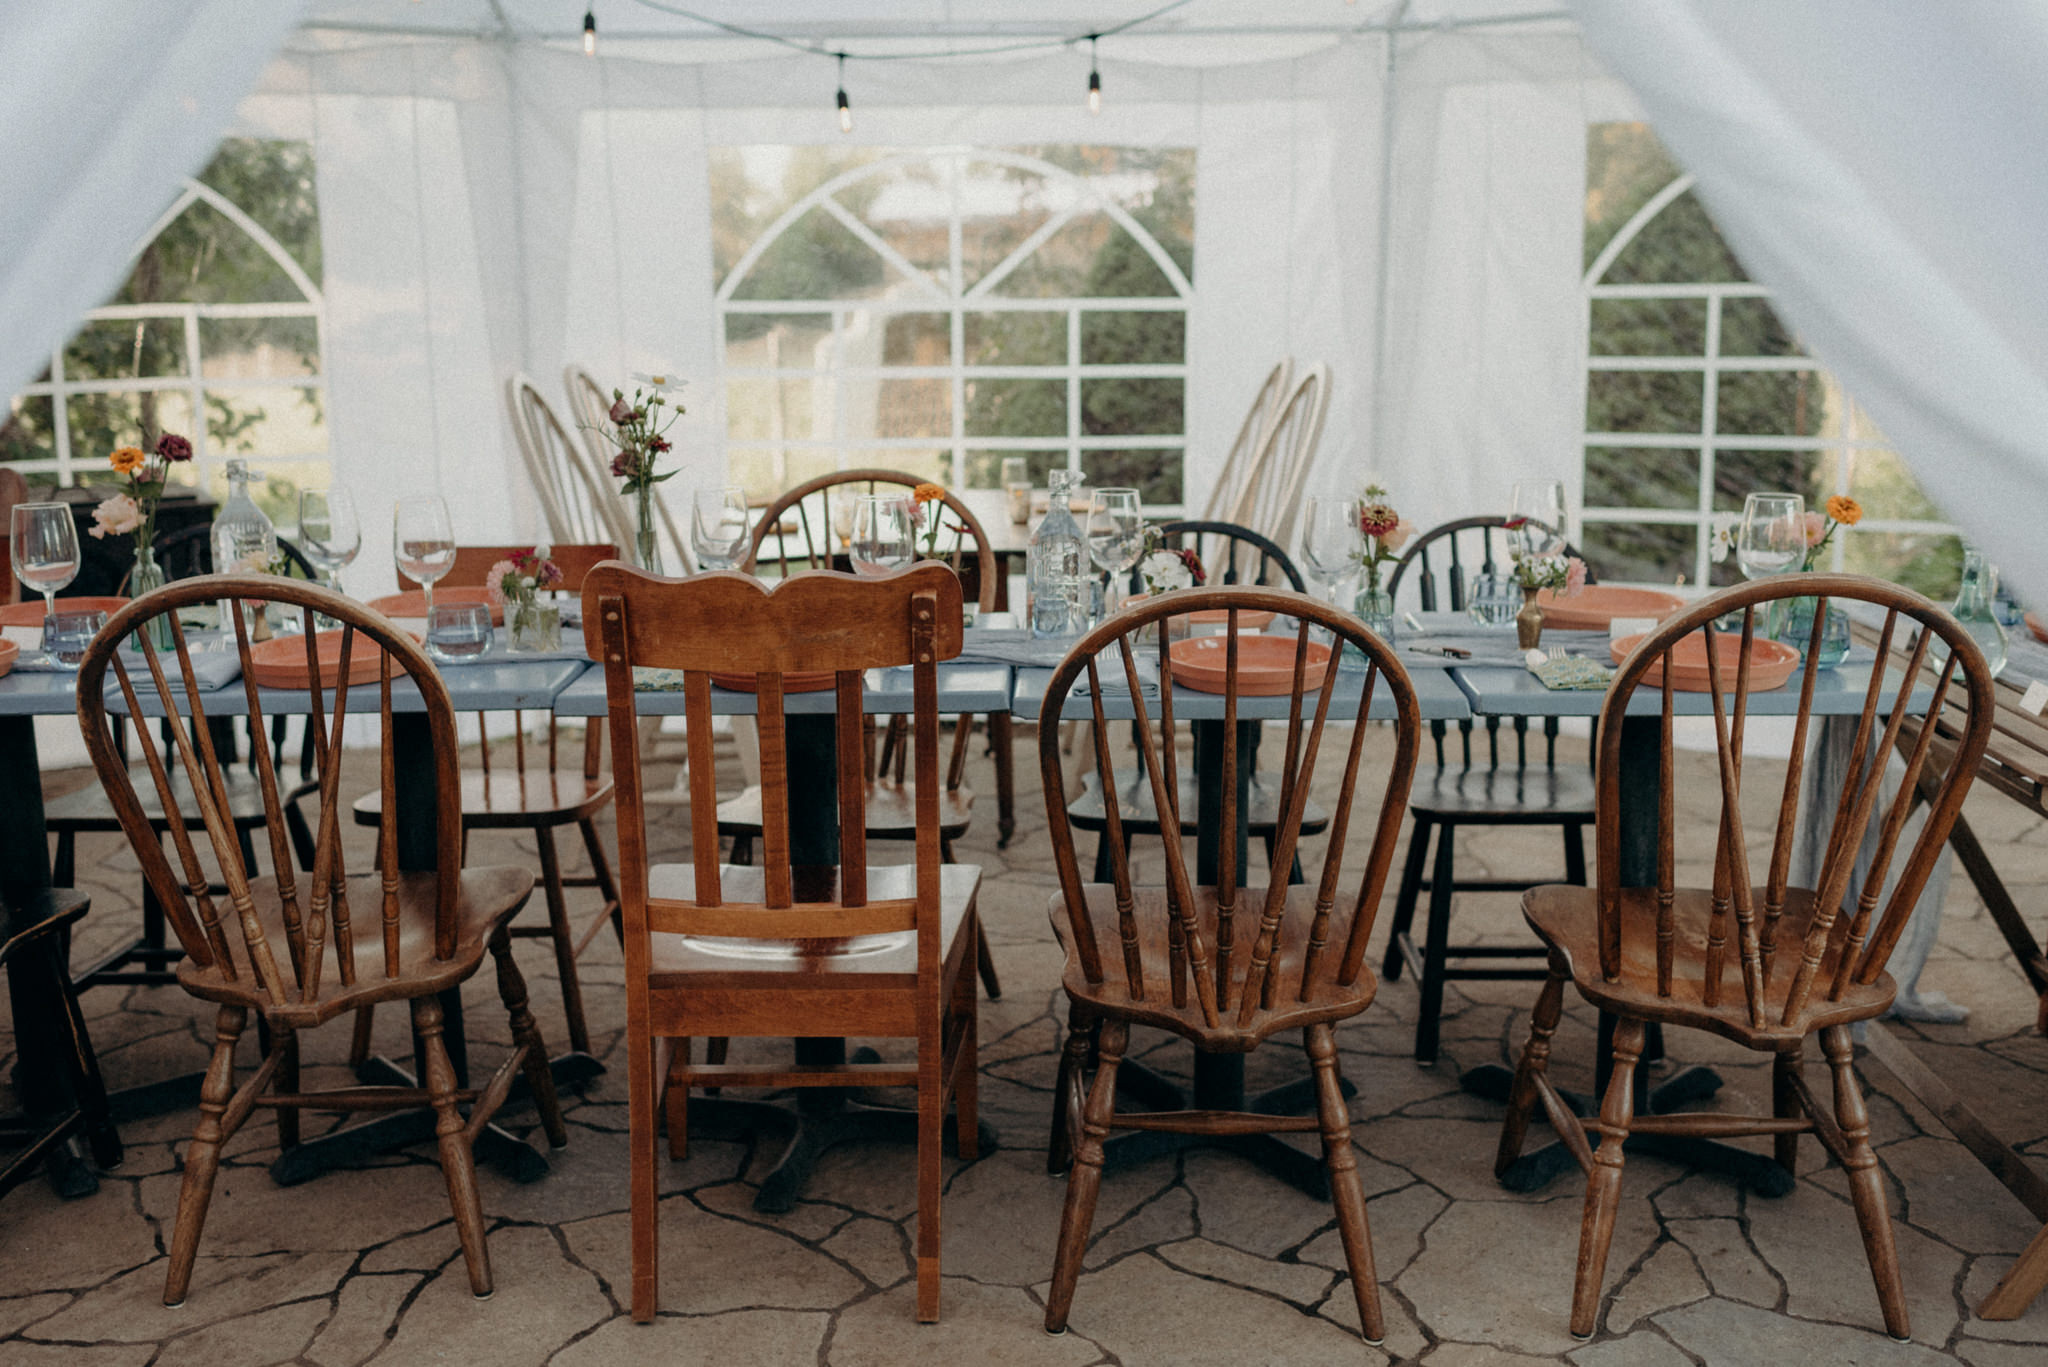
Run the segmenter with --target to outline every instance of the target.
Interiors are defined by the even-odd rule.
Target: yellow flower
[[[1835,521],[1843,525],[1853,526],[1860,522],[1863,515],[1863,511],[1859,502],[1852,498],[1838,495],[1828,498],[1826,505],[1828,516]]]
[[[116,472],[124,475],[133,473],[145,464],[146,458],[144,454],[138,447],[124,446],[113,451],[110,457],[110,463]]]
[[[921,503],[943,500],[946,492],[944,486],[938,483],[924,482],[916,485],[913,490],[912,495],[916,502]]]

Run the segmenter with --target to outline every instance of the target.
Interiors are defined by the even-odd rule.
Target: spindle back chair
[[[1039,747],[1059,886],[1048,909],[1067,957],[1064,979],[1076,1034],[1093,1029],[1101,1062],[1083,1105],[1080,1050],[1066,1050],[1055,1091],[1065,1099],[1075,1153],[1046,1318],[1049,1332],[1064,1328],[1101,1181],[1104,1138],[1113,1129],[1169,1129],[1217,1135],[1319,1130],[1365,1337],[1378,1341],[1383,1323],[1332,1026],[1367,1009],[1377,988],[1365,952],[1393,855],[1419,744],[1420,719],[1414,686],[1389,647],[1348,615],[1301,595],[1254,589],[1186,590],[1132,607],[1081,638],[1046,687],[1045,717],[1059,717],[1070,693],[1085,681],[1094,723],[1095,764],[1106,801],[1113,869],[1110,883],[1084,883],[1060,792],[1061,756],[1055,727],[1041,726]],[[1279,785],[1282,815],[1266,887],[1251,884],[1237,864],[1237,746],[1222,743],[1219,859],[1215,886],[1196,885],[1182,848],[1175,705],[1165,644],[1138,646],[1133,638],[1150,625],[1164,643],[1171,615],[1207,610],[1226,611],[1223,733],[1234,738],[1244,689],[1239,670],[1240,613],[1272,611],[1298,620]],[[1116,1078],[1132,1024],[1165,1028],[1212,1052],[1246,1053],[1281,1029],[1301,1028],[1317,1081],[1319,1115],[1313,1118],[1217,1111],[1117,1114]],[[1106,687],[1129,692],[1145,774],[1164,830],[1165,886],[1138,887],[1121,833],[1103,700]],[[1338,904],[1372,701],[1382,691],[1394,703],[1393,754],[1379,797],[1355,902]],[[1331,724],[1351,726],[1320,874],[1311,885],[1291,886],[1284,872],[1293,862],[1311,787]],[[1335,688],[1308,677],[1311,632],[1326,633],[1332,649],[1356,648],[1367,661],[1357,704],[1332,717]],[[1156,678],[1157,732],[1145,689]]]
[[[1236,514],[1250,483],[1256,476],[1255,461],[1263,449],[1265,437],[1288,392],[1294,364],[1292,356],[1283,356],[1267,374],[1256,393],[1201,512],[1202,520],[1229,519]]]
[[[1294,526],[1326,418],[1331,394],[1331,377],[1328,365],[1317,363],[1300,375],[1279,405],[1254,460],[1251,476],[1234,510],[1224,515],[1226,520],[1246,525],[1283,545],[1292,543]]]
[[[517,373],[507,381],[507,399],[515,435],[552,541],[565,543],[632,545],[633,531],[618,496],[609,484],[608,463],[565,425],[531,378]]]
[[[1255,586],[1288,588],[1297,593],[1306,592],[1305,581],[1289,556],[1275,541],[1253,529],[1237,523],[1208,519],[1178,519],[1158,523],[1155,529],[1168,547],[1192,549],[1205,568],[1207,587]]]
[[[1415,584],[1418,610],[1462,612],[1469,606],[1471,574],[1509,573],[1512,567],[1510,518],[1506,515],[1483,515],[1450,520],[1427,529],[1406,548],[1388,577],[1387,592],[1399,608],[1399,592],[1404,583]],[[1580,552],[1568,543],[1561,553],[1578,558]],[[1468,549],[1476,542],[1476,560]],[[1589,565],[1587,583],[1595,582]]]
[[[1524,894],[1524,916],[1550,950],[1550,966],[1512,1091],[1498,1159],[1501,1172],[1518,1156],[1532,1106],[1539,1101],[1589,1177],[1571,1325],[1581,1337],[1594,1332],[1628,1134],[1772,1135],[1779,1164],[1792,1171],[1799,1133],[1812,1133],[1845,1169],[1887,1328],[1901,1340],[1910,1329],[1881,1176],[1869,1142],[1869,1118],[1853,1069],[1850,1024],[1883,1014],[1895,994],[1885,967],[1945,842],[1989,741],[1994,715],[1992,679],[1978,646],[1946,612],[1912,591],[1861,576],[1808,574],[1756,581],[1707,597],[1663,622],[1621,665],[1603,706],[1599,741],[1596,888],[1547,887]],[[1878,653],[1857,715],[1846,781],[1839,793],[1814,795],[1833,806],[1815,889],[1793,887],[1788,880],[1827,604],[1845,598],[1885,608]],[[1815,627],[1793,680],[1799,702],[1784,780],[1770,788],[1779,808],[1760,883],[1742,820],[1743,745],[1760,611],[1808,595],[1816,600]],[[1632,1077],[1649,1023],[1698,1027],[1774,1057],[1774,1116],[1703,1113],[1635,1116]],[[1678,888],[1672,655],[1691,638],[1700,640],[1710,677],[1720,800],[1711,888]],[[1572,1117],[1545,1073],[1566,979],[1591,1003],[1616,1017],[1612,1072],[1597,1120]],[[1646,687],[1659,700],[1654,875],[1644,886],[1622,877],[1623,716]],[[1939,717],[1953,694],[1967,697],[1968,717],[1939,780],[1923,794],[1930,811],[1887,899],[1882,894],[1907,817],[1921,788],[1936,727],[1923,724],[1909,750],[1900,740],[1906,719]],[[1806,1039],[1817,1031],[1835,1083],[1832,1113],[1808,1087],[1801,1065]],[[1862,892],[1847,906],[1847,889],[1872,821],[1879,823]],[[1896,758],[1904,769],[1893,796],[1885,797],[1887,766]],[[1911,640],[1904,674],[1892,667],[1892,646]],[[1716,632],[1714,622],[1739,612],[1740,632]],[[1881,703],[1889,680],[1896,696],[1887,710]]]
[[[616,450],[603,427],[615,392],[600,383],[588,368],[576,362],[564,367],[563,380],[571,415],[587,450],[590,467],[602,475],[607,473]],[[681,573],[696,573],[693,546],[676,522],[661,484],[653,485],[652,504],[661,531],[666,533]],[[600,483],[618,504],[615,519],[622,529],[629,529],[629,538],[620,544],[633,545],[630,535],[635,520],[630,501],[618,487],[600,478]]]
[[[606,565],[584,584],[585,613],[604,665],[615,746],[626,963],[634,1317],[653,1317],[658,1287],[656,1129],[663,1081],[672,1099],[693,1086],[916,1086],[918,1094],[918,1318],[932,1320],[938,1313],[940,1132],[947,1096],[958,1098],[960,1152],[971,1158],[976,1142],[974,947],[979,869],[941,863],[937,830],[940,776],[936,665],[962,649],[959,578],[939,565],[916,565],[877,578],[834,573],[800,575],[770,586],[737,571],[663,581],[624,566]],[[910,741],[917,813],[914,865],[869,867],[862,769],[862,672],[909,666],[915,699]],[[681,670],[691,752],[691,864],[650,867],[639,756],[633,749],[636,665]],[[716,777],[711,740],[711,671],[754,676],[763,788],[763,858],[757,867],[720,864]],[[788,1036],[800,1018],[802,1034],[915,1038],[915,1065],[857,1063],[789,1069],[690,1063],[674,1044],[692,1037]],[[821,718],[790,719],[785,712],[785,682],[793,673],[832,672],[835,704],[827,739]],[[825,862],[826,831],[837,824],[837,863]],[[829,754],[837,779],[826,790],[816,764]],[[867,940],[865,954],[849,939],[902,936],[897,944]],[[671,1140],[688,1113],[670,1106]]]
[[[439,1152],[474,1293],[489,1295],[491,1278],[472,1154],[472,1143],[524,1067],[553,1144],[566,1142],[546,1057],[504,929],[531,892],[532,877],[518,868],[463,868],[452,706],[439,675],[418,644],[362,605],[313,584],[267,576],[211,576],[176,582],[123,607],[92,642],[78,674],[78,713],[89,752],[146,878],[185,953],[177,978],[186,992],[219,1005],[212,1062],[202,1089],[199,1120],[186,1160],[166,1282],[166,1304],[184,1300],[223,1145],[259,1105],[277,1109],[281,1143],[296,1145],[300,1109],[351,1111],[431,1106],[438,1116]],[[260,725],[265,698],[255,681],[243,606],[266,602],[300,609],[309,680],[322,678],[315,613],[340,622],[336,684],[307,690],[318,799],[313,866],[296,871],[285,842],[277,775],[266,748],[256,751],[275,873],[258,879],[244,869],[180,609],[217,600],[228,603],[248,717]],[[301,1092],[298,1077],[298,1035],[357,1007],[385,1000],[409,1000],[422,1056],[424,1086]],[[476,971],[489,948],[517,1047],[484,1089],[459,1089],[444,1041],[441,998]],[[377,828],[379,873],[349,873],[338,820],[343,728],[352,696],[374,696],[381,725],[380,773],[385,813]],[[161,752],[147,727],[134,727],[155,797],[166,811],[182,815],[171,771],[181,771],[199,821],[168,823],[176,864],[167,856],[112,734],[106,683],[110,667],[129,715],[160,708],[172,738]],[[269,1030],[263,1061],[236,1087],[234,1049],[253,1009]],[[403,738],[394,719],[394,688],[402,681],[417,689],[423,713]],[[172,668],[139,629],[161,618],[169,627],[176,657]],[[432,818],[400,823],[400,782],[409,801],[427,805]],[[367,657],[375,662],[375,682],[350,686],[350,670]],[[226,885],[225,907],[209,890],[208,853]]]

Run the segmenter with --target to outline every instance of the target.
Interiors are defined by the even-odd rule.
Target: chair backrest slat
[[[1456,519],[1433,526],[1414,538],[1403,551],[1386,581],[1386,591],[1398,608],[1403,584],[1414,583],[1420,610],[1427,612],[1442,610],[1462,612],[1468,607],[1470,581],[1460,544],[1477,540],[1479,554],[1475,563],[1480,574],[1506,573],[1510,558],[1506,538],[1507,515],[1483,515]],[[1432,559],[1433,548],[1448,555],[1441,595]],[[1584,559],[1579,549],[1567,544],[1560,553]],[[1588,562],[1588,584],[1597,581]]]
[[[1295,382],[1282,401],[1253,460],[1244,491],[1225,519],[1251,527],[1283,546],[1291,541],[1296,517],[1321,436],[1331,396],[1330,367],[1320,363],[1310,367]]]
[[[1266,438],[1289,390],[1294,364],[1292,357],[1283,357],[1268,373],[1258,389],[1214,483],[1201,515],[1204,519],[1233,518],[1257,473],[1256,462],[1265,448]]]
[[[802,483],[770,503],[756,524],[742,570],[756,572],[769,537],[777,537],[784,571],[797,560],[789,538],[778,530],[793,512],[802,541],[801,563],[808,569],[830,569],[839,550],[834,541],[833,499],[902,490],[906,496],[925,481],[908,472],[883,468],[858,468],[833,472]],[[980,612],[993,611],[996,598],[998,566],[986,532],[971,510],[950,491],[942,498],[943,514],[933,509],[925,515],[949,518],[936,548],[973,592]],[[822,517],[822,529],[814,529],[814,515]],[[921,531],[916,539],[922,555],[924,540]]]
[[[1297,567],[1278,543],[1249,527],[1236,523],[1212,520],[1177,519],[1159,523],[1155,529],[1165,545],[1177,549],[1187,545],[1204,564],[1210,587],[1261,586],[1305,591],[1306,583]],[[1243,566],[1255,555],[1257,569],[1249,576],[1244,575]]]
[[[563,543],[632,542],[633,531],[624,509],[624,502],[609,481],[608,472],[589,446],[570,431],[531,378],[516,374],[507,383],[515,432],[528,473],[541,500],[551,539]]]

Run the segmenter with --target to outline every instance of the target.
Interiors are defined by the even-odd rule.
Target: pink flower
[[[632,406],[621,397],[616,397],[608,412],[609,419],[614,423],[624,423],[631,415],[633,411]]]
[[[1412,522],[1404,518],[1398,522],[1394,529],[1381,538],[1383,548],[1389,552],[1398,552],[1415,536],[1416,528]]]
[[[1587,580],[1587,568],[1584,562],[1576,557],[1570,557],[1567,563],[1564,596],[1574,595],[1585,587]]]
[[[116,494],[102,501],[94,510],[93,516],[96,524],[89,532],[95,539],[102,539],[109,535],[123,535],[132,533],[142,524],[141,508],[135,499],[125,494]]]
[[[488,594],[494,603],[503,603],[506,597],[502,585],[503,579],[509,575],[517,575],[518,569],[511,560],[500,560],[492,565],[487,573],[485,583]]]
[[[1804,543],[1809,548],[1817,547],[1827,534],[1828,526],[1827,518],[1819,511],[1809,511],[1804,514]]]

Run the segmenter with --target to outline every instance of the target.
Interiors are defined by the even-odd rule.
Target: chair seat
[[[911,840],[917,836],[914,783],[879,779],[867,785],[864,828],[870,838]],[[763,829],[760,785],[753,785],[717,806],[718,833],[727,836],[761,836]],[[939,835],[948,840],[960,838],[969,827],[973,812],[974,792],[965,786],[939,794]]]
[[[1775,934],[1776,953],[1763,995],[1765,1024],[1759,1028],[1749,1022],[1733,912],[1728,912],[1723,980],[1718,1004],[1709,1007],[1703,1000],[1703,965],[1712,898],[1709,890],[1679,888],[1673,902],[1674,939],[1672,996],[1660,998],[1656,989],[1655,889],[1623,889],[1621,904],[1622,965],[1618,982],[1604,981],[1599,968],[1597,890],[1573,885],[1549,885],[1530,890],[1523,898],[1524,917],[1546,945],[1565,956],[1579,991],[1600,1009],[1649,1021],[1659,1021],[1708,1030],[1755,1050],[1794,1048],[1810,1034],[1826,1027],[1874,1018],[1890,1008],[1896,987],[1888,972],[1866,986],[1850,983],[1839,1000],[1826,1000],[1839,955],[1832,951],[1822,962],[1804,1011],[1788,1025],[1780,1024],[1813,913],[1814,893],[1791,888]],[[1760,932],[1762,889],[1754,893]]]
[[[382,929],[383,890],[380,874],[357,874],[347,879],[355,984],[343,984],[330,913],[327,955],[316,1000],[300,1004],[289,963],[280,959],[289,1005],[272,1005],[249,964],[243,938],[230,927],[226,933],[237,978],[229,981],[217,964],[201,964],[188,957],[178,967],[179,985],[202,999],[259,1009],[272,1021],[306,1029],[361,1006],[387,1000],[409,999],[457,985],[475,971],[495,930],[523,907],[535,884],[530,872],[514,865],[464,868],[458,875],[455,952],[447,960],[434,959],[435,904],[439,875],[433,872],[400,874],[397,886],[400,973],[386,977]],[[276,879],[267,877],[250,880],[251,897],[273,952],[281,955],[287,942]],[[309,879],[297,878],[300,918],[306,913]],[[223,898],[218,904],[225,920],[234,916]]]
[[[1594,818],[1595,787],[1592,774],[1581,765],[1472,767],[1449,765],[1418,769],[1411,791],[1410,808],[1417,813],[1448,821],[1470,820],[1496,824],[1551,824],[1574,821],[1590,824]]]
[[[613,781],[608,775],[589,780],[578,770],[551,770],[544,766],[530,766],[523,769],[462,769],[459,778],[464,826],[474,829],[511,828],[565,824],[593,815],[613,799]],[[352,807],[357,825],[377,825],[382,813],[381,790],[372,790],[356,800]]]
[[[1151,778],[1137,766],[1116,769],[1119,817],[1126,834],[1158,834],[1160,829]],[[1251,836],[1264,837],[1277,829],[1280,819],[1280,794],[1277,779],[1254,771],[1250,781],[1250,796],[1246,827]],[[1083,791],[1068,804],[1067,815],[1075,829],[1098,832],[1104,829],[1106,817],[1098,773],[1085,774]],[[1182,765],[1177,774],[1177,801],[1180,809],[1182,834],[1197,833],[1198,792],[1191,765]],[[1328,827],[1328,813],[1311,797],[1305,806],[1301,834],[1317,835]]]
[[[1102,983],[1088,983],[1074,948],[1070,911],[1063,892],[1051,893],[1047,909],[1067,957],[1063,986],[1074,1001],[1087,1003],[1090,1011],[1170,1030],[1213,1052],[1246,1052],[1277,1031],[1348,1018],[1368,1008],[1376,993],[1378,979],[1364,966],[1348,987],[1336,981],[1343,945],[1326,944],[1305,1001],[1299,995],[1316,889],[1299,885],[1288,888],[1277,955],[1267,971],[1276,980],[1275,1006],[1255,1013],[1250,1027],[1238,1028],[1235,991],[1242,982],[1256,940],[1266,894],[1263,888],[1240,888],[1234,916],[1229,978],[1234,996],[1215,1027],[1206,1024],[1192,982],[1187,985],[1185,1005],[1175,1006],[1167,976],[1169,964],[1167,891],[1163,888],[1134,888],[1133,897],[1144,974],[1142,999],[1133,998],[1127,987],[1113,884],[1086,884],[1082,890],[1105,972]],[[1196,888],[1196,913],[1213,974],[1217,940],[1216,890]]]
[[[103,784],[95,782],[45,804],[46,829],[54,833],[119,833],[122,828]],[[265,826],[268,817],[259,778],[239,765],[222,766],[230,816],[237,827],[249,829]],[[132,788],[148,821],[161,832],[170,829],[153,778],[145,766],[132,769]],[[174,801],[189,829],[201,829],[203,824],[181,765],[173,761],[169,766]],[[296,779],[281,772],[277,774],[280,796],[290,791]]]
[[[43,936],[53,933],[79,920],[89,908],[90,898],[87,893],[68,888],[43,888],[0,905],[0,965],[4,965],[12,955]]]

